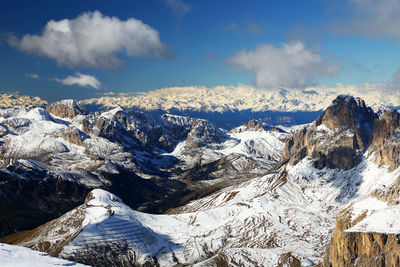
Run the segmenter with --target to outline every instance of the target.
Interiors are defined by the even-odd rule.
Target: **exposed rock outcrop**
[[[2,242],[6,242],[9,244],[16,244],[34,249],[35,250],[45,252],[53,256],[58,256],[62,249],[66,245],[81,232],[79,230],[85,217],[84,215],[84,211],[80,206],[74,210],[70,211],[59,218],[46,223],[32,230],[25,231],[14,234],[2,239]],[[56,232],[59,238],[50,243],[48,239]]]
[[[250,119],[247,123],[242,126],[232,129],[231,132],[236,133],[240,133],[246,131],[268,131],[285,132],[285,131],[277,127],[271,126],[269,125],[254,119]]]
[[[129,120],[127,116],[123,110],[115,112],[114,116],[102,117],[102,116],[91,119],[84,119],[82,122],[82,130],[95,136],[105,137],[111,141],[124,142],[124,144],[129,145],[131,148],[138,147],[138,141],[131,130]]]
[[[281,162],[288,162],[292,165],[296,164],[306,156],[310,156],[316,159],[315,164],[316,168],[321,168],[325,167],[332,168],[350,169],[357,165],[361,160],[362,154],[367,150],[370,143],[374,121],[377,116],[370,108],[366,106],[363,100],[346,95],[339,95],[333,102],[313,124],[299,131],[287,142],[281,157]]]
[[[82,130],[96,136],[100,136],[116,142],[123,143],[124,146],[131,145],[131,148],[144,148],[157,147],[171,153],[175,147],[181,140],[186,139],[186,144],[194,148],[201,147],[213,142],[221,142],[227,137],[208,121],[204,120],[164,114],[157,121],[146,116],[142,113],[131,110],[125,110],[121,108],[117,108],[108,112],[106,116],[93,117],[82,121]]]
[[[52,103],[47,105],[46,110],[50,113],[58,117],[65,118],[73,118],[78,115],[81,114],[88,114],[87,110],[74,100],[70,99],[66,99],[68,100],[63,100]]]
[[[71,143],[78,145],[83,145],[83,141],[87,138],[88,138],[87,134],[83,132],[76,128],[68,128],[68,129],[64,131],[61,133],[61,137],[65,140]]]
[[[301,262],[289,252],[282,254],[279,258],[277,266],[280,267],[299,267],[301,266]]]
[[[200,147],[202,147],[212,142],[220,143],[221,142],[225,139],[225,136],[219,131],[213,125],[206,121],[200,119],[195,121],[194,122],[191,128],[186,141],[188,145],[189,145],[195,148]]]
[[[379,118],[375,119],[374,126],[372,134],[371,147],[371,152],[376,152],[376,163],[380,165],[388,165],[392,170],[400,165],[400,127],[399,115],[396,110],[390,110],[382,114]]]
[[[244,126],[244,130],[248,130],[257,131],[264,129],[263,125],[258,121],[253,119],[250,119]]]
[[[359,232],[346,232],[345,230],[350,228],[363,218],[365,214],[361,215],[353,221],[348,210],[344,210],[338,217],[333,236],[330,243],[327,247],[324,260],[320,265],[324,267],[337,266],[363,266],[367,267],[372,266],[400,266],[400,234],[392,234],[368,232],[367,233]]]

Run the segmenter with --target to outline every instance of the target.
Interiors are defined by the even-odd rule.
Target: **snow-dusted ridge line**
[[[160,89],[147,92],[143,92],[130,96],[111,96],[89,99],[82,101],[86,104],[106,108],[110,108],[119,105],[126,107],[133,107],[145,110],[170,110],[208,112],[226,112],[247,111],[256,112],[275,111],[284,112],[307,111],[319,111],[326,108],[338,94],[350,94],[356,97],[361,97],[375,110],[379,110],[385,106],[394,107],[400,107],[400,95],[394,93],[393,89],[386,84],[366,84],[355,86],[346,86],[338,83],[335,87],[331,88],[325,87],[311,87],[303,90],[295,89],[273,89],[269,90],[256,88],[244,85],[232,86],[220,86],[209,88],[202,86],[174,87]]]
[[[14,108],[21,107],[28,108],[39,107],[43,107],[47,105],[47,101],[40,98],[41,97],[35,96],[19,95],[18,93],[14,93],[10,94],[6,93],[0,93],[0,108]]]
[[[338,94],[350,94],[356,97],[361,97],[376,111],[390,107],[400,107],[400,95],[388,84],[383,83],[371,84],[367,83],[359,85],[344,85],[339,83],[332,87],[311,87],[303,89],[258,89],[248,85],[226,86],[218,86],[210,88],[203,86],[169,87],[156,90],[112,96],[106,96],[83,100],[80,102],[96,108],[107,109],[119,106],[138,108],[144,110],[162,110],[167,111],[172,110],[202,112],[229,112],[246,111],[255,112],[276,111],[281,112],[310,111],[320,111],[326,108]],[[0,108],[23,107],[27,108],[47,106],[48,102],[39,97],[5,93],[0,95]]]
[[[25,247],[15,246],[0,243],[0,265],[3,267],[51,267],[62,266],[81,267],[88,266],[82,264],[76,263],[69,261],[49,256],[48,254],[42,252],[38,252]]]

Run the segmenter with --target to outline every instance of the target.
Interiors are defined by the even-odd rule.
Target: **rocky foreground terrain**
[[[96,266],[137,266],[314,266],[397,266],[400,255],[400,225],[397,220],[400,209],[399,165],[400,123],[397,111],[390,110],[375,112],[360,99],[341,94],[313,123],[295,128],[271,127],[253,120],[228,132],[217,128],[205,120],[169,115],[157,116],[120,108],[98,113],[91,113],[74,101],[64,101],[49,105],[47,109],[17,110],[5,110],[3,114],[3,170],[2,193],[4,205],[12,200],[11,192],[17,192],[17,196],[30,196],[22,200],[25,206],[33,200],[44,208],[40,212],[61,210],[58,204],[69,198],[76,208],[36,228],[3,237],[1,241],[42,251],[61,258]],[[34,158],[30,158],[29,148],[41,153]],[[156,211],[165,214],[151,214],[145,211]]]

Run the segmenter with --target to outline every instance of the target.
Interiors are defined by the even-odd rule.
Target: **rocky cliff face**
[[[61,138],[62,138],[66,141],[74,144],[82,146],[84,145],[83,141],[89,137],[87,134],[83,132],[76,128],[72,127],[71,127],[62,132],[61,133]]]
[[[353,96],[340,95],[333,102],[313,124],[299,131],[287,142],[282,155],[281,162],[288,162],[292,165],[296,164],[304,158],[308,156],[315,158],[315,167],[320,168],[326,167],[331,168],[351,169],[356,166],[361,160],[362,155],[368,148],[371,138],[375,118],[377,117],[371,108],[367,107],[362,99],[355,99]]]
[[[244,131],[248,130],[255,131],[263,130],[264,128],[262,124],[258,121],[253,119],[251,119],[244,125],[243,129],[239,129]]]
[[[354,219],[351,218],[349,210],[345,210],[338,216],[336,225],[332,239],[326,250],[324,260],[320,265],[325,267],[336,266],[363,266],[367,267],[372,266],[400,266],[400,234],[393,234],[370,232],[347,232],[345,231],[353,226],[365,217],[365,213]]]
[[[63,100],[59,101],[49,104],[46,106],[46,110],[50,113],[58,117],[65,118],[73,118],[78,115],[81,114],[87,114],[87,110],[74,100],[70,99],[66,100]]]
[[[248,122],[241,126],[235,128],[230,131],[230,132],[235,133],[239,133],[247,131],[256,131],[254,132],[263,131],[268,131],[285,132],[281,128],[269,125],[266,123],[253,119],[249,119]]]
[[[376,154],[376,163],[380,165],[388,165],[393,171],[400,163],[400,128],[399,115],[396,110],[391,110],[383,113],[379,118],[375,119],[373,132],[372,133],[371,149],[370,150]]]
[[[146,148],[150,149],[155,147],[171,152],[180,141],[187,139],[187,143],[193,147],[202,147],[208,144],[222,142],[225,138],[224,134],[213,126],[212,124],[205,120],[169,115],[165,114],[158,118],[147,116],[140,112],[120,108],[107,112],[102,116],[90,116],[82,121],[82,130],[93,135],[106,138],[111,141],[120,143],[124,146],[132,149],[139,148]]]

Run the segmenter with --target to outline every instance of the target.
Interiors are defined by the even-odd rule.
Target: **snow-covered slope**
[[[383,106],[397,107],[400,106],[400,95],[393,93],[393,89],[387,84],[365,84],[357,86],[345,86],[337,83],[336,87],[330,88],[308,88],[303,90],[291,89],[285,89],[265,90],[243,85],[239,85],[235,87],[220,86],[211,88],[199,86],[165,88],[147,92],[139,93],[133,96],[119,96],[95,98],[82,101],[85,103],[94,106],[109,108],[115,107],[119,105],[126,107],[133,107],[145,110],[171,110],[211,112],[225,112],[244,111],[246,110],[254,112],[263,111],[278,111],[282,112],[305,111],[317,111],[325,109],[338,94],[350,94],[357,97],[362,97],[372,107],[376,110]]]
[[[260,122],[256,122],[261,126],[258,128],[248,128],[247,124],[233,129],[226,133],[225,141],[220,143],[220,144],[203,148],[201,152],[203,161],[203,163],[210,162],[221,157],[236,154],[244,158],[244,157],[251,158],[260,162],[264,162],[274,164],[279,160],[285,142],[291,134],[292,130],[300,126],[289,127],[285,127],[285,131],[278,127],[274,128]],[[201,153],[193,153],[193,147],[188,147],[188,142],[186,141],[180,143],[170,155],[174,155],[182,161],[187,161],[194,160],[187,154],[199,154]],[[250,122],[254,122],[254,120],[250,120]]]
[[[9,245],[0,243],[0,256],[1,266],[6,267],[49,267],[64,266],[83,267],[88,265],[80,264],[57,258],[48,256],[46,253],[34,251],[30,249],[23,247]]]
[[[335,223],[335,215],[348,205],[368,196],[376,188],[393,183],[400,173],[398,169],[392,173],[376,165],[370,157],[353,169],[346,171],[338,169],[315,169],[312,158],[307,158],[294,166],[288,166],[276,172],[223,190],[178,209],[174,215],[152,215],[133,211],[114,195],[101,190],[93,190],[89,197],[90,201],[78,208],[78,212],[84,215],[81,225],[74,230],[77,234],[64,248],[58,256],[91,264],[100,260],[95,251],[111,250],[120,257],[108,261],[129,261],[137,263],[156,262],[162,266],[171,266],[179,264],[196,264],[202,267],[222,261],[234,266],[243,265],[251,266],[255,265],[276,266],[283,257],[288,255],[301,261],[303,265],[311,265],[320,261],[323,255],[325,245],[329,242]],[[37,248],[46,241],[54,242],[65,240],[65,236],[59,235],[61,226],[63,233],[70,233],[63,224],[53,221],[51,231],[41,231],[47,233],[21,244]],[[58,219],[61,223],[76,212],[74,211]]]

